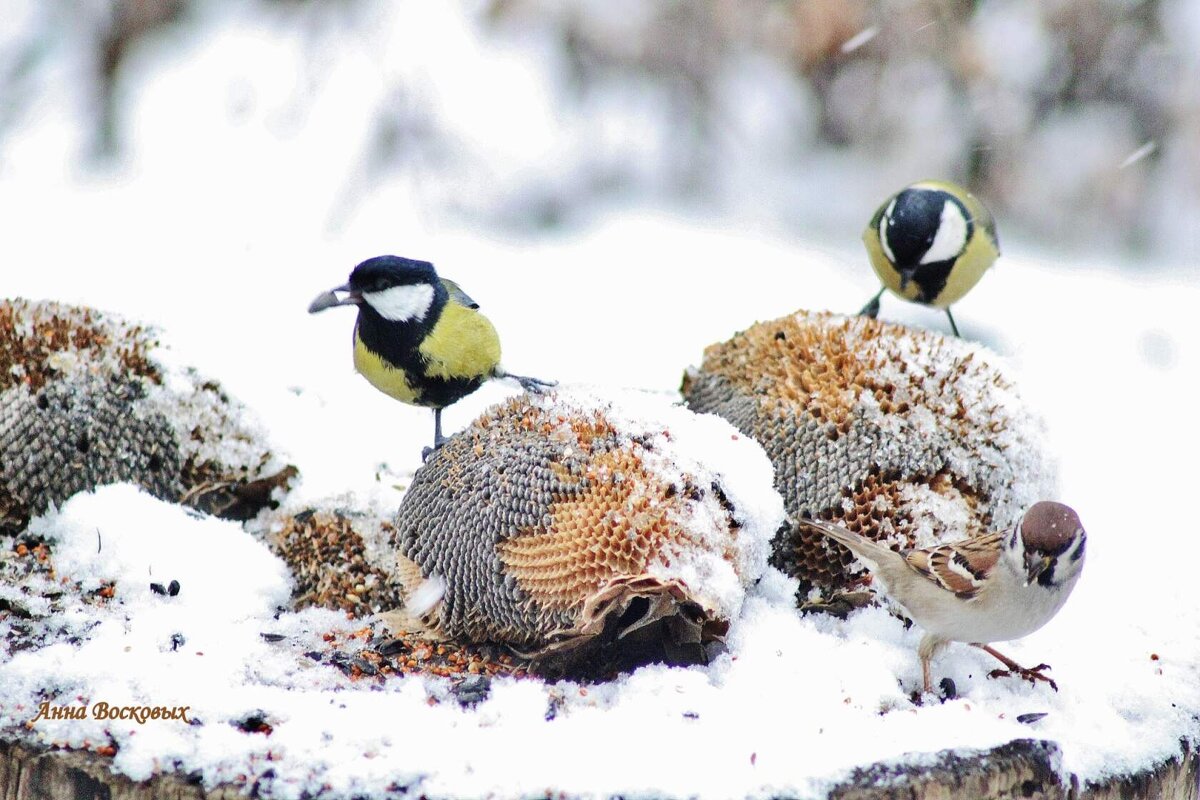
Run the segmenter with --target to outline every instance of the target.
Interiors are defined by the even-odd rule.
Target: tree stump
[[[1200,756],[1187,744],[1176,757],[1152,769],[1099,784],[1064,784],[1052,766],[1059,748],[1052,741],[1021,739],[984,752],[942,752],[926,765],[875,765],[856,770],[847,781],[832,788],[829,800],[953,800],[960,797],[981,800],[1121,800],[1197,800],[1200,796]],[[9,739],[0,739],[0,800],[232,800],[246,797],[246,789],[228,785],[209,790],[184,776],[169,774],[138,783],[111,771],[107,759],[91,752],[46,750]],[[250,787],[250,796],[256,796],[255,787]]]

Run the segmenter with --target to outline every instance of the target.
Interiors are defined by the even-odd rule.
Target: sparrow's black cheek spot
[[[1057,563],[1057,558],[1053,558],[1044,571],[1038,576],[1037,583],[1044,588],[1050,588],[1055,585],[1055,570]]]

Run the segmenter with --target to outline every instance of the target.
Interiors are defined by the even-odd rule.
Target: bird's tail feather
[[[841,526],[827,521],[811,519],[801,519],[800,523],[801,527],[817,531],[845,546],[853,552],[857,557],[873,566],[879,563],[884,559],[895,554],[891,549],[870,540]]]

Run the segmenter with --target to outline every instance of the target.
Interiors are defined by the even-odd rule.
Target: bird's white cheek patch
[[[399,322],[421,319],[428,313],[434,298],[434,286],[427,284],[396,286],[382,291],[363,293],[363,299],[378,313],[387,320]]]
[[[943,208],[938,229],[933,242],[919,263],[924,264],[953,260],[958,257],[966,246],[968,226],[965,217],[957,204],[947,199]]]
[[[897,201],[893,199],[880,219],[879,226],[879,237],[882,249],[889,262],[895,265],[896,259],[888,241],[888,227]]]

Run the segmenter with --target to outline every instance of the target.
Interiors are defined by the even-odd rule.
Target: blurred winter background
[[[925,176],[957,179],[985,198],[1001,221],[1002,243],[1026,237],[1058,252],[1149,269],[1179,268],[1194,276],[1200,247],[1200,6],[1193,0],[655,0],[479,0],[447,3],[346,0],[2,0],[0,35],[0,191],[5,197],[4,229],[27,227],[36,215],[38,233],[71,238],[98,233],[72,213],[69,187],[93,192],[133,184],[154,200],[124,232],[152,238],[161,226],[202,240],[230,232],[241,245],[263,244],[276,234],[315,242],[340,237],[373,215],[392,218],[398,240],[411,228],[469,227],[503,237],[577,229],[618,208],[664,208],[841,247],[856,240],[869,213],[890,191]],[[167,234],[163,247],[190,245]],[[286,223],[271,210],[286,207]]]

